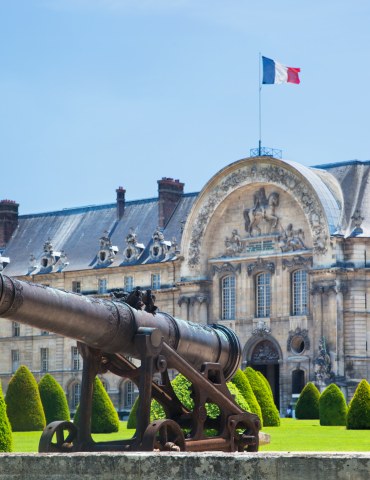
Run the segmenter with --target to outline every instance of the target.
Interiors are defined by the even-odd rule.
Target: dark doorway
[[[260,371],[267,379],[271,387],[273,393],[275,405],[280,409],[280,395],[279,372],[279,354],[274,344],[268,340],[263,340],[254,347],[249,365],[257,371]]]
[[[304,371],[300,369],[297,369],[292,372],[292,394],[300,394],[303,389],[305,384],[305,380]]]

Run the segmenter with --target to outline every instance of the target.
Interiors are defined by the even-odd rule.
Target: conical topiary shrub
[[[295,410],[295,415],[297,419],[319,419],[319,405],[320,393],[316,386],[311,382],[310,382],[305,385],[298,399]]]
[[[263,422],[263,426],[280,426],[280,419],[279,412],[274,403],[271,393],[264,382],[253,368],[247,366],[245,373],[248,379],[262,412]]]
[[[324,391],[321,395],[319,399],[319,411],[320,425],[325,426],[342,426],[346,425],[347,411],[347,407],[346,402],[344,396],[342,392],[336,384],[330,384]]]
[[[44,412],[40,396],[36,380],[30,371],[26,366],[20,366],[10,381],[8,387],[5,400],[6,401],[8,417],[13,431],[34,431],[43,430],[46,423]]]
[[[108,433],[117,432],[119,429],[119,419],[118,414],[100,379],[97,376],[94,381],[94,387],[92,405],[91,432],[94,433]],[[76,412],[74,419],[74,423],[78,424],[80,415],[79,411],[81,406],[78,406]]]
[[[38,385],[41,399],[46,419],[46,423],[48,424],[54,421],[61,420],[70,420],[70,414],[66,397],[62,388],[56,380],[48,373],[43,376]]]
[[[0,383],[0,452],[11,452],[13,449],[13,442],[11,425],[7,415],[6,409],[6,405],[4,399],[1,386],[1,381]]]
[[[370,429],[370,385],[364,378],[359,384],[356,389],[355,393],[349,405],[347,417],[347,429]]]
[[[246,400],[250,408],[250,411],[255,414],[259,417],[261,422],[261,426],[263,426],[263,420],[261,408],[258,402],[247,377],[244,372],[240,369],[238,369],[231,381],[237,386],[240,392]]]

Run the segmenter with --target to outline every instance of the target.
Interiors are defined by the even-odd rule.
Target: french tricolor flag
[[[300,82],[299,76],[300,68],[287,67],[271,59],[262,56],[263,66],[263,84],[275,84],[290,83],[299,84]]]

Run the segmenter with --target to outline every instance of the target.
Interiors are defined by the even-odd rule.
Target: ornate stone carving
[[[256,262],[255,262],[248,264],[247,268],[248,276],[251,276],[253,273],[261,271],[266,271],[272,274],[275,273],[275,263],[270,261],[267,261],[259,257]]]
[[[283,270],[287,269],[291,269],[299,267],[307,268],[312,266],[313,262],[313,258],[311,257],[307,257],[307,258],[300,256],[295,256],[291,259],[283,259],[282,264],[282,266]]]
[[[216,273],[220,275],[231,273],[230,274],[240,273],[241,271],[241,264],[239,263],[234,265],[230,263],[224,263],[224,264],[220,266],[214,265],[212,267],[212,271],[213,277]]]
[[[314,366],[316,382],[320,385],[323,386],[331,381],[335,376],[331,369],[332,366],[330,357],[329,352],[327,348],[326,341],[325,337],[322,337],[319,341],[319,350],[317,358],[314,361]]]
[[[118,247],[112,245],[109,235],[108,231],[105,231],[102,237],[100,237],[100,248],[97,255],[97,267],[104,267],[109,265],[113,262],[116,255],[118,251]]]
[[[318,293],[327,295],[330,293],[337,293],[337,287],[335,283],[328,284],[326,283],[315,282],[312,286],[310,291],[311,295],[318,294]]]
[[[313,242],[314,252],[318,254],[324,254],[327,250],[328,233],[326,229],[325,215],[319,202],[316,196],[307,183],[292,172],[281,166],[263,163],[243,167],[238,170],[233,172],[216,185],[205,199],[193,224],[192,234],[189,242],[188,259],[188,263],[190,267],[194,268],[199,265],[201,245],[206,228],[214,210],[226,197],[235,188],[257,182],[274,184],[280,187],[296,199],[302,207],[310,226],[313,237]]]
[[[150,256],[152,260],[163,260],[165,256],[169,254],[171,247],[171,242],[165,240],[162,231],[158,228],[154,232],[152,236],[152,240],[153,242],[150,248]]]
[[[67,259],[67,256],[63,250],[60,252],[55,251],[51,242],[50,237],[44,244],[43,249],[44,253],[43,254],[40,261],[40,273],[48,273],[52,271],[62,271],[69,263]],[[30,273],[38,267],[35,256],[31,255],[30,260],[29,266],[28,273]],[[32,263],[32,269],[31,266],[31,261]]]
[[[287,342],[287,350],[295,354],[299,354],[306,350],[310,350],[310,342],[307,329],[302,329],[298,327],[294,330],[289,331],[289,336]],[[302,348],[297,348],[302,341],[303,343]]]
[[[278,238],[280,248],[282,252],[285,252],[308,249],[307,248],[304,243],[304,233],[303,229],[299,228],[300,229],[294,229],[292,223],[290,223],[283,232]]]
[[[138,243],[137,239],[137,235],[135,231],[131,228],[130,231],[125,240],[127,245],[123,253],[124,260],[127,262],[132,262],[137,261],[144,249],[144,244],[140,243]]]
[[[243,250],[243,245],[237,230],[235,229],[234,229],[230,238],[226,237],[225,241],[226,251],[227,255],[232,256],[242,252]]]
[[[261,223],[266,227],[266,233],[270,233],[277,228],[279,220],[275,213],[275,209],[279,204],[279,194],[276,192],[271,192],[268,197],[266,197],[265,188],[261,187],[253,196],[254,205],[252,209],[245,209],[243,213],[245,224],[245,229],[248,234],[252,236],[254,230],[257,230],[258,234],[262,234]],[[251,213],[252,220],[250,217]]]
[[[253,329],[252,334],[253,335],[257,336],[264,337],[270,334],[271,333],[271,329],[264,320],[259,320],[255,329]]]
[[[279,356],[278,352],[272,343],[268,339],[261,342],[254,348],[251,360],[252,363],[275,363],[279,360]]]
[[[355,228],[361,228],[362,223],[364,219],[364,218],[361,214],[360,210],[358,209],[356,209],[356,210],[352,217],[351,218],[353,221]]]
[[[178,304],[181,308],[181,305],[185,303],[185,304],[189,305],[190,301],[190,297],[183,295],[179,297],[178,302]]]

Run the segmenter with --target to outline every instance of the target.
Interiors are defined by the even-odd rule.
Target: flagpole
[[[261,52],[259,52],[259,142],[258,153],[260,157],[261,155],[261,123],[262,125],[261,118],[261,92],[262,88],[261,77]]]

